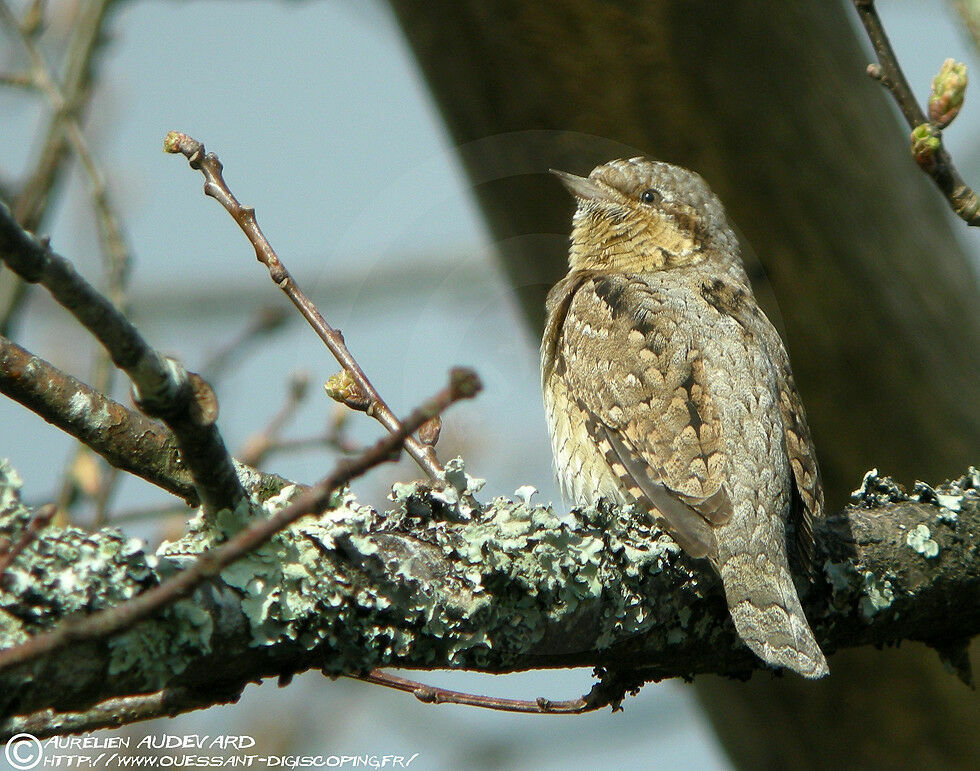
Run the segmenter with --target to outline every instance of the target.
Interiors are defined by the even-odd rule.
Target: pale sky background
[[[237,198],[257,208],[258,220],[285,263],[331,323],[343,330],[352,351],[396,412],[403,413],[442,386],[450,365],[471,364],[483,377],[486,393],[449,413],[439,450],[444,459],[462,451],[472,472],[488,478],[487,495],[507,494],[528,481],[558,504],[538,387],[537,343],[521,325],[512,298],[492,261],[494,245],[482,224],[451,144],[388,7],[378,0],[292,3],[126,2],[114,18],[86,131],[136,255],[131,291],[135,319],[151,342],[194,368],[246,325],[259,306],[286,303],[225,211],[201,193],[202,177],[160,147],[169,129],[185,130],[219,155]],[[578,718],[518,716],[459,707],[421,705],[409,696],[307,673],[282,690],[270,683],[248,689],[240,704],[126,729],[154,733],[249,733],[265,752],[324,754],[421,753],[412,768],[728,768],[689,688],[677,683],[649,685],[616,716],[606,711]],[[313,394],[287,433],[303,437],[318,429],[329,406],[318,385],[339,368],[298,317],[220,382],[221,428],[232,449],[262,427],[281,402],[289,372],[309,371]],[[943,2],[881,1],[879,8],[910,81],[924,99],[930,77],[946,55],[967,61],[977,73],[975,54]],[[73,442],[13,402],[0,401],[0,448],[24,477],[28,501],[48,500]],[[41,292],[35,294],[16,340],[83,379],[91,366],[88,340]],[[50,229],[53,246],[93,281],[101,270],[84,179],[75,170]],[[420,674],[424,681],[518,697],[570,698],[589,690],[588,670],[488,678],[456,673]],[[0,174],[6,181],[23,172],[37,148],[36,121],[47,110],[39,100],[0,87]],[[980,180],[977,108],[968,93],[965,110],[945,138],[966,179]],[[332,455],[326,452],[274,459],[270,470],[311,482],[329,470]],[[386,485],[417,473],[405,462],[376,471],[358,490],[371,504],[383,505]],[[139,480],[128,480],[117,498],[120,510],[168,499]],[[0,69],[16,72],[23,60],[19,42],[0,35]],[[351,436],[369,442],[381,431],[375,422],[354,415]],[[71,3],[53,1],[54,27]]]

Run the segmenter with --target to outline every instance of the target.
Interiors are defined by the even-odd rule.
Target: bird
[[[787,523],[792,523],[800,566],[809,574],[813,548],[813,522],[823,516],[823,491],[813,442],[782,340],[755,300],[741,257],[738,240],[719,199],[697,173],[668,163],[640,157],[600,164],[587,177],[551,170],[577,200],[570,240],[568,273],[548,293],[541,351],[542,388],[556,471],[563,497],[573,505],[596,505],[602,498],[651,516],[691,558],[705,558],[720,577],[737,634],[766,663],[815,680],[830,673],[826,660],[804,614],[790,568]]]

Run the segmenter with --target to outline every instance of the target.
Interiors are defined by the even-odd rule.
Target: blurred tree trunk
[[[548,3],[390,0],[454,139],[496,240],[502,262],[535,333],[541,328],[544,292],[563,274],[572,202],[546,171],[551,166],[581,174],[614,157],[644,154],[693,168],[705,176],[760,259],[781,307],[787,341],[821,456],[830,510],[836,510],[872,465],[910,484],[916,478],[937,482],[959,474],[980,455],[980,329],[976,272],[957,244],[942,199],[909,159],[905,134],[880,88],[864,74],[865,59],[848,18],[850,4],[793,0],[687,1],[564,0]],[[942,671],[935,653],[908,645],[899,650],[846,652],[831,658],[832,677],[817,683],[759,677],[746,684],[699,677],[696,686],[730,754],[743,767],[964,767],[980,756],[980,732],[975,730],[980,698]]]

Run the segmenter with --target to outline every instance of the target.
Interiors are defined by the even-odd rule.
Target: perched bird
[[[739,245],[720,202],[699,175],[666,163],[635,157],[596,167],[588,178],[555,172],[576,199],[567,276],[550,290],[541,352],[543,393],[558,478],[565,498],[576,504],[594,504],[601,498],[632,505],[654,517],[689,556],[707,559],[721,577],[732,619],[741,638],[763,661],[818,679],[830,670],[801,609],[788,562],[786,524],[792,519],[802,564],[809,570],[813,541],[811,520],[822,516],[823,494],[809,429],[782,341],[754,299],[740,256]]]

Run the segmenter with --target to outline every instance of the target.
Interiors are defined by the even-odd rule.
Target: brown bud
[[[434,447],[437,443],[441,432],[442,422],[440,417],[436,416],[423,423],[419,429],[418,434],[419,439],[423,444]]]
[[[197,373],[187,372],[188,380],[193,396],[191,414],[197,424],[202,426],[213,425],[217,419],[219,407],[217,397],[209,383],[202,378]]]
[[[455,367],[450,370],[450,387],[452,395],[454,399],[467,399],[472,398],[482,390],[482,383],[474,370],[463,367]]]

